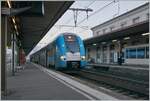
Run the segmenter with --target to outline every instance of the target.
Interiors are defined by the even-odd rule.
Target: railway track
[[[86,80],[87,80],[87,79],[98,84],[99,85],[111,90],[113,90],[125,95],[132,97],[132,98],[145,100],[149,99],[149,83],[147,82],[139,81],[123,77],[116,76],[111,74],[101,72],[97,72],[89,70],[81,70],[80,72],[75,75],[72,75]]]

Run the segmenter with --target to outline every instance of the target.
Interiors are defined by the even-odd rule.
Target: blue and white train
[[[85,51],[84,45],[82,39],[78,36],[76,34],[70,33],[64,33],[60,35],[54,40],[54,41],[48,44],[48,45],[37,52],[31,55],[30,58],[31,62],[34,62],[38,64],[42,65],[46,67],[53,67],[57,70],[62,70],[69,71],[82,69],[86,66]]]

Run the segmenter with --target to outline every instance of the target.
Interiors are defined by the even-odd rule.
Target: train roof
[[[61,33],[53,39],[53,41],[52,41],[45,46],[41,48],[41,49],[36,52],[30,55],[33,55],[45,48],[51,43],[55,42],[54,41],[55,40],[59,37],[63,35],[74,35],[78,37],[79,37],[77,34],[68,32],[64,32],[66,33]]]

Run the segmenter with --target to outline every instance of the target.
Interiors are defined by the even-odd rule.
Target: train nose
[[[77,62],[72,62],[72,67],[77,68],[79,67],[79,63]]]
[[[71,68],[80,68],[80,62],[78,61],[73,62],[75,61],[69,61],[67,62],[70,69]]]

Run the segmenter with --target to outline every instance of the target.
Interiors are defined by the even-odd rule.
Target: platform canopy
[[[6,1],[3,1],[2,4],[2,14],[5,14],[10,16],[15,17],[16,22],[19,34],[18,37],[20,40],[21,46],[22,46],[24,50],[26,55],[30,54],[29,53],[44,36],[50,29],[58,20],[66,11],[73,3],[73,1],[11,1],[12,6],[11,10],[10,7],[9,9]],[[13,22],[12,23],[13,25]]]
[[[137,23],[133,25],[129,26],[119,29],[113,31],[99,36],[94,36],[96,37],[89,38],[85,40],[84,39],[85,46],[91,46],[93,44],[100,43],[106,41],[112,41],[113,39],[117,39],[121,40],[125,37],[132,36],[140,34],[149,32],[149,22],[148,20],[146,21],[142,21],[144,22]]]

